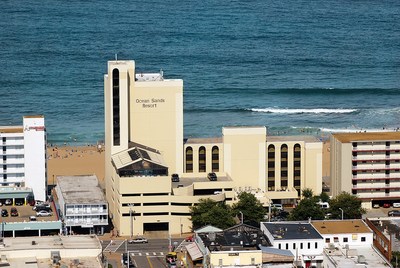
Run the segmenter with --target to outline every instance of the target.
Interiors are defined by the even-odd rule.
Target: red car
[[[383,207],[385,208],[389,208],[392,206],[388,203],[384,203]]]

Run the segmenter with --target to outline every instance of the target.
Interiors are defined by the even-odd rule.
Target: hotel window
[[[251,258],[251,264],[254,265],[255,265],[255,258]]]
[[[303,243],[300,243],[300,249],[303,249]]]
[[[294,175],[294,187],[297,191],[298,193],[298,197],[302,196],[301,195],[301,176],[300,178],[301,172],[301,147],[299,144],[295,144],[294,147],[293,157],[294,161],[293,173]]]
[[[192,147],[187,147],[186,150],[186,172],[188,173],[192,173],[193,171],[193,151]]]
[[[269,145],[268,148],[268,191],[275,191],[275,146],[273,145]]]
[[[318,242],[315,242],[315,249],[318,249]]]
[[[334,237],[334,242],[337,243],[339,242],[339,238],[338,237]]]
[[[214,172],[218,172],[219,170],[219,150],[218,146],[213,146],[212,149],[212,171]]]
[[[206,172],[206,150],[204,146],[201,146],[199,149],[199,172]]]
[[[284,143],[281,147],[281,155],[280,153],[281,159],[281,186],[282,190],[286,190],[288,185],[288,146],[285,144]]]
[[[286,248],[288,251],[289,247],[289,243],[286,243]]]
[[[278,247],[278,249],[281,249],[281,244],[279,242]]]
[[[311,243],[310,242],[306,243],[309,245],[307,246],[309,250],[311,247]]]
[[[361,237],[361,242],[365,242],[366,241],[366,237]]]
[[[326,238],[325,241],[325,243],[330,243],[330,238]]]
[[[120,96],[119,75],[119,71],[118,69],[114,69],[112,73],[113,94],[112,104],[113,108],[113,145],[115,146],[119,146],[120,144]]]
[[[343,240],[344,243],[347,243],[348,242],[348,238],[346,237],[344,237]]]
[[[296,243],[293,243],[293,249],[296,249]]]

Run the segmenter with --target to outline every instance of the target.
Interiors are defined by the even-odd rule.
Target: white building
[[[46,133],[44,117],[40,115],[36,116],[23,116],[23,126],[0,126],[0,144],[1,148],[0,153],[3,163],[0,169],[0,186],[11,187],[27,187],[32,189],[35,199],[42,200],[46,200],[46,190],[47,186],[46,177]]]
[[[260,225],[263,232],[268,238],[274,248],[286,250],[290,250],[295,257],[295,262],[299,266],[307,268],[311,267],[315,267],[319,268],[322,267],[324,244],[323,238],[310,223],[292,222],[262,222]]]
[[[312,224],[317,231],[321,234],[324,239],[326,247],[340,247],[363,246],[371,246],[373,243],[373,232],[362,220],[358,219],[348,220],[316,221],[313,221]]]
[[[108,224],[108,206],[103,193],[99,185],[98,178],[94,175],[89,175],[87,176],[57,176],[57,185],[55,188],[62,217],[65,223],[65,227],[69,232],[74,230],[79,233],[79,228],[86,228],[89,233],[104,234],[104,229]]]

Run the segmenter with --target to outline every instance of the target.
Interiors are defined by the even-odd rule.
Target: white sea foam
[[[328,113],[332,114],[332,113],[336,114],[347,113],[352,113],[357,111],[357,109],[328,109],[324,108],[306,109],[288,109],[270,108],[266,108],[262,109],[258,108],[252,108],[251,111],[256,112],[272,113],[293,114],[313,113],[315,114]]]
[[[319,129],[323,132],[338,133],[348,133],[367,132],[387,132],[396,131],[396,129],[387,129],[389,128],[381,129],[370,129],[352,128],[340,128],[336,129],[328,128],[321,128]]]

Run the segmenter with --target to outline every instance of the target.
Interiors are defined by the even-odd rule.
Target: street
[[[148,243],[138,244],[129,244],[124,240],[102,240],[102,244],[103,252],[105,256],[117,254],[121,257],[121,254],[125,252],[129,252],[129,255],[136,267],[147,268],[145,267],[154,268],[163,268],[167,267],[165,260],[166,254],[170,251],[169,246],[169,239],[149,239]],[[182,243],[182,239],[172,239],[171,243],[173,247],[178,248],[181,243]]]

